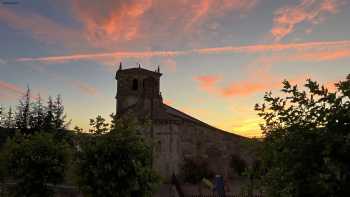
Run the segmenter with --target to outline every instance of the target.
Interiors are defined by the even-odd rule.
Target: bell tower
[[[162,97],[160,91],[160,80],[161,74],[159,69],[152,71],[140,67],[124,69],[123,70],[121,62],[119,68],[116,73],[117,87],[117,95],[116,93],[117,105],[116,110],[117,114],[122,116],[127,113],[135,115],[139,118],[143,118],[147,116],[153,118],[153,112],[159,107],[162,102]]]

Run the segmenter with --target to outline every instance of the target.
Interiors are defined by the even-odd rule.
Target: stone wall
[[[155,169],[168,181],[173,173],[177,175],[181,174],[181,167],[185,159],[195,160],[199,158],[206,160],[210,169],[216,174],[219,174],[227,178],[232,172],[229,165],[232,154],[240,155],[243,159],[247,157],[242,149],[241,143],[245,138],[229,133],[220,130],[212,127],[185,120],[180,121],[182,122],[168,123],[160,123],[154,124],[155,157],[154,162]]]

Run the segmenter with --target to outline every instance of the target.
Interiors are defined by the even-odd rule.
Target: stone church
[[[229,165],[230,159],[232,154],[241,154],[241,142],[247,138],[231,133],[224,131],[209,125],[164,103],[162,97],[160,89],[160,79],[162,75],[159,70],[151,71],[140,67],[123,69],[121,63],[119,69],[116,73],[117,87],[117,114],[121,116],[129,114],[140,119],[147,119],[151,120],[151,127],[145,132],[146,136],[150,137],[155,144],[153,166],[165,180],[169,180],[173,174],[177,175],[181,173],[181,167],[186,158],[195,160],[199,158],[206,160],[208,162],[208,166],[212,171],[225,177],[231,173]]]

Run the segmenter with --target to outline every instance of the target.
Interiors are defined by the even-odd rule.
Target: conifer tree
[[[44,111],[44,107],[42,103],[42,99],[40,95],[41,94],[39,94],[35,103],[33,103],[33,109],[30,118],[30,127],[33,129],[38,130],[42,130],[44,125],[44,120],[45,116]]]
[[[67,125],[65,121],[66,117],[66,114],[64,114],[64,108],[61,96],[59,95],[57,95],[54,104],[53,109],[53,121],[55,129],[64,129],[68,126],[69,122]]]
[[[4,121],[4,126],[5,128],[9,128],[10,129],[15,128],[14,113],[13,115],[12,107],[10,107],[7,113],[7,115]]]
[[[19,100],[19,103],[17,107],[16,120],[16,127],[20,129],[23,133],[28,133],[29,129],[30,129],[29,125],[30,113],[30,90],[29,85],[25,94],[22,99]]]
[[[43,128],[45,131],[49,131],[53,129],[54,127],[53,120],[54,122],[54,115],[53,117],[54,109],[54,104],[51,96],[49,96],[48,99],[47,104],[46,111],[44,119]]]
[[[0,128],[3,127],[4,127],[5,116],[4,113],[5,115],[5,110],[3,106],[1,104],[0,106]]]

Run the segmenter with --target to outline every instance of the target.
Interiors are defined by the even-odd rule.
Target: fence
[[[222,196],[222,195],[213,194],[207,195],[199,194],[197,195],[192,195],[189,197],[263,197],[263,195],[259,194],[258,194],[251,196],[247,194],[243,194],[229,195]]]

